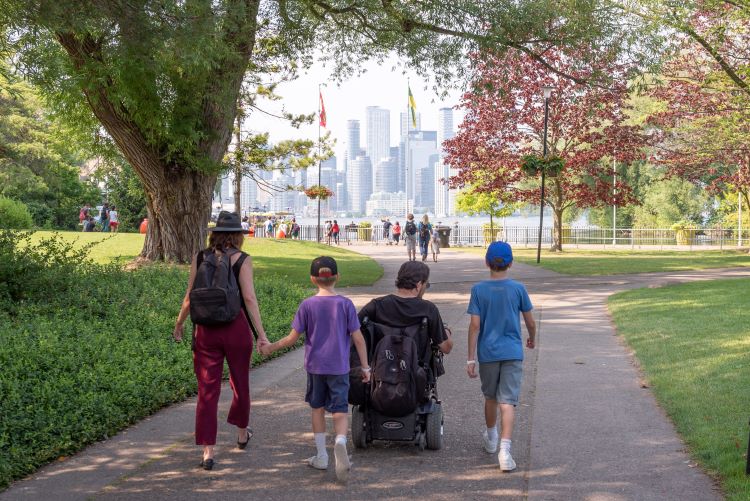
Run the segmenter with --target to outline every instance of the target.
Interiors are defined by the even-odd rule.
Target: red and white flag
[[[320,108],[319,125],[325,128],[326,126],[326,113],[322,94],[319,90],[320,104]]]

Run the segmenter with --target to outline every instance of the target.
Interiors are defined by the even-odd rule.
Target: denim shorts
[[[305,401],[314,409],[316,409],[324,407],[327,412],[334,413],[348,413],[349,374],[339,375],[321,375],[308,373],[307,378],[307,387]]]
[[[482,392],[486,399],[516,406],[518,404],[523,372],[523,361],[519,360],[506,360],[479,364],[479,371]]]

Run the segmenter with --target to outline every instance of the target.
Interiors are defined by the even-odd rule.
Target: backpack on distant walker
[[[409,235],[415,235],[417,231],[417,229],[416,224],[412,221],[407,221],[404,228],[405,233]]]
[[[214,326],[232,322],[240,312],[242,307],[242,300],[239,288],[231,262],[231,257],[236,251],[230,253],[226,251],[220,256],[216,255],[214,250],[203,252],[203,260],[199,264],[192,289],[189,294],[190,304],[190,315],[193,323],[205,326]]]
[[[430,239],[430,225],[428,224],[420,223],[419,235],[420,239],[425,241]]]

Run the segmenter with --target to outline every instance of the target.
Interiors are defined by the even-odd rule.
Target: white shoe
[[[511,455],[509,450],[501,448],[500,452],[498,454],[498,460],[500,469],[504,472],[508,472],[512,471],[516,469],[516,464]]]
[[[485,430],[483,433],[483,442],[484,450],[488,453],[492,454],[497,452],[498,442],[497,437],[494,441],[490,440],[488,432]]]
[[[328,456],[322,456],[315,456],[311,457],[306,460],[307,464],[312,467],[319,470],[327,470],[328,466]]]
[[[341,442],[337,441],[334,446],[335,467],[335,471],[337,479],[342,482],[347,480],[351,466],[345,442]]]

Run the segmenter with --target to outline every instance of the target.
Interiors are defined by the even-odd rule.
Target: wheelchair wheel
[[[426,444],[428,449],[433,450],[440,450],[443,446],[443,413],[441,404],[436,404],[436,408],[435,411],[427,416],[425,433],[426,435]]]
[[[352,417],[351,424],[352,438],[355,448],[359,448],[362,449],[367,448],[367,436],[365,428],[365,417],[364,413],[359,406],[352,406]]]

